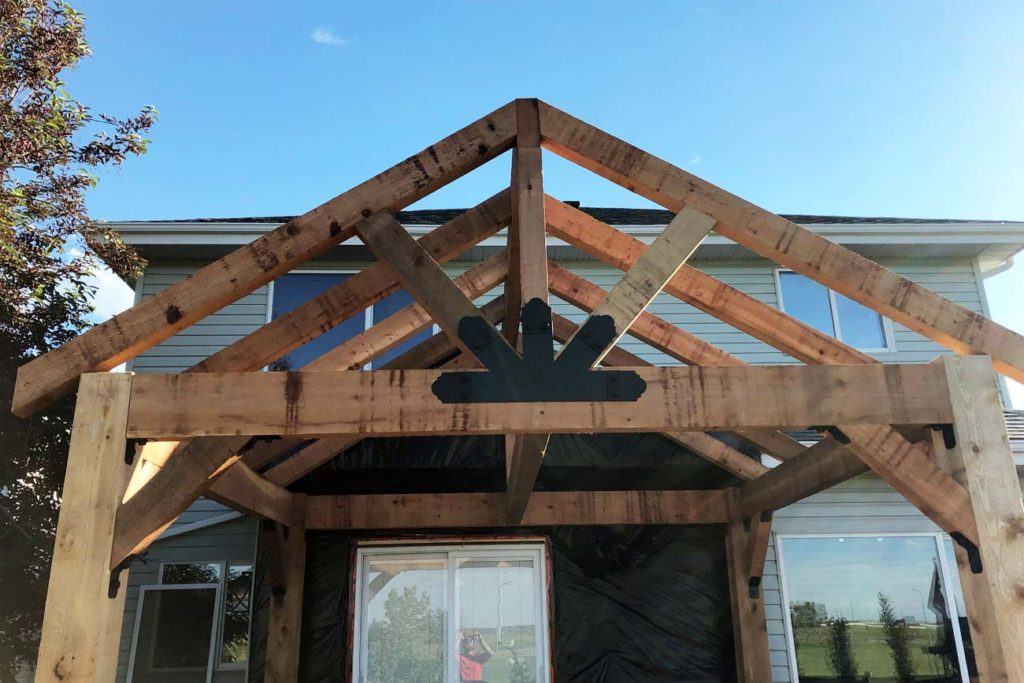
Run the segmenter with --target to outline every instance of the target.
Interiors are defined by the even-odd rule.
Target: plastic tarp
[[[567,526],[535,528],[404,531],[390,533],[344,532],[309,532],[302,636],[300,681],[319,683],[350,680],[351,599],[355,551],[360,541],[387,537],[464,538],[528,536],[547,538],[550,568],[550,651],[555,681],[735,681],[735,668],[723,526]],[[290,487],[309,494],[450,491],[501,491],[504,487],[504,446],[501,437],[434,437],[366,440]],[[715,489],[735,482],[730,476],[659,435],[554,435],[537,479],[537,490]],[[269,591],[262,571],[258,571],[257,602],[254,610],[250,681],[263,681]]]

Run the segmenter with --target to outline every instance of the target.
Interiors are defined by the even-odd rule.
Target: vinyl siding
[[[777,513],[775,531],[784,533],[933,531],[934,525],[880,480],[864,477],[835,488]],[[131,369],[140,372],[179,372],[264,324],[270,299],[265,286],[137,357]],[[648,310],[750,363],[773,364],[796,362],[765,344],[669,296],[661,294]],[[984,312],[980,287],[971,260],[917,260],[883,262],[888,268],[974,311]],[[764,261],[694,262],[699,269],[771,306],[778,306],[774,264]],[[791,681],[774,546],[770,549],[764,584],[774,681]],[[927,362],[947,351],[936,343],[894,323],[895,351],[875,354],[876,359],[889,363]],[[254,527],[232,526],[239,538],[228,538],[224,531],[212,532],[225,546],[211,545],[203,531],[171,539],[174,550],[216,554],[222,548],[254,548]],[[141,297],[148,297],[197,270],[195,265],[155,264],[148,269],[141,285]],[[618,270],[591,262],[562,263],[607,291],[622,277]],[[676,364],[675,360],[628,336],[621,346],[654,364]],[[132,571],[124,637],[130,638],[138,585],[146,580],[145,570]],[[210,501],[201,500],[182,516],[181,523],[224,512],[224,508]],[[562,301],[552,300],[553,310],[578,322],[586,315]],[[467,269],[473,264],[459,263],[446,267],[453,276]],[[317,268],[354,268],[364,264],[317,264]],[[500,287],[477,300],[481,304],[500,293]],[[166,553],[164,542],[157,542],[153,552]]]

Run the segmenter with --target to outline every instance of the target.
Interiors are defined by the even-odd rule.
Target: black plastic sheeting
[[[557,527],[486,531],[490,534],[547,536],[551,566],[551,650],[554,680],[609,682],[632,681],[735,681],[735,664],[722,526],[586,527]],[[321,683],[349,680],[349,599],[355,546],[364,535],[338,532],[309,533],[299,681]],[[250,657],[250,681],[262,681],[265,658],[266,617],[269,595],[265,585],[260,586]],[[461,535],[470,539],[481,530],[435,530],[423,537]]]
[[[723,525],[695,526],[599,526],[413,531],[405,530],[391,534],[359,532],[318,532],[309,534],[302,636],[300,682],[319,683],[350,680],[349,594],[355,548],[360,540],[396,536],[451,537],[537,536],[548,538],[551,569],[551,651],[556,681],[735,681],[735,669]],[[473,436],[366,439],[289,487],[293,491],[315,494],[498,491],[505,489],[504,437]],[[657,434],[553,435],[538,475],[536,490],[628,490],[721,488],[739,483],[731,475]],[[269,591],[261,568],[258,572],[250,654],[249,681],[263,681]]]

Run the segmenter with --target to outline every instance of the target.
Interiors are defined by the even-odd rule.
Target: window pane
[[[843,681],[847,680],[961,682],[955,643],[935,540],[931,537],[848,537],[844,538],[785,538],[782,543],[786,588],[799,674],[817,681]]]
[[[955,601],[961,638],[965,653],[965,658],[969,676],[975,678],[979,675],[974,650],[963,593],[959,578],[955,553],[952,540],[944,537],[943,546],[946,562],[952,577],[952,591]]]
[[[443,557],[425,555],[416,557],[402,556],[386,556],[369,559],[364,563],[362,609],[364,643],[362,647],[364,680],[373,683],[440,683],[445,677],[447,560]]]
[[[849,345],[864,349],[879,349],[887,347],[882,318],[878,313],[836,292],[835,296],[842,340]]]
[[[253,580],[253,569],[251,565],[234,565],[229,567],[225,583],[223,621],[220,659],[221,663],[242,663],[248,660],[249,638],[249,624],[251,597]]]
[[[220,583],[221,567],[219,563],[167,563],[162,566],[161,583],[165,585]]]
[[[290,274],[277,279],[274,284],[273,296],[272,317],[276,318],[349,278],[350,274],[327,273],[325,274]],[[359,312],[340,324],[313,339],[274,363],[272,367],[277,370],[294,370],[300,368],[339,344],[365,329],[365,316],[363,312]]]
[[[835,335],[828,292],[827,288],[812,280],[796,273],[788,272],[780,272],[779,276],[782,295],[782,307],[786,313],[815,328],[829,335]]]
[[[209,660],[214,612],[216,605],[216,588],[196,589],[147,589],[142,594],[143,605],[138,626],[138,635],[132,679],[137,683],[172,681],[187,683],[205,681]]]
[[[406,290],[398,290],[373,306],[373,324],[379,323],[399,310],[414,303],[413,297]],[[374,360],[372,366],[377,369],[431,336],[431,329],[429,325],[425,330],[410,338],[405,342],[391,349]]]
[[[534,561],[528,558],[511,559],[462,559],[458,561],[456,578],[458,595],[458,664],[461,681],[512,681],[524,683],[536,680],[537,664],[537,627]]]

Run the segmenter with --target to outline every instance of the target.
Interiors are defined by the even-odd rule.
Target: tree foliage
[[[858,674],[858,669],[853,650],[851,636],[848,619],[837,617],[827,620],[828,657],[834,673],[839,681],[850,682],[856,681]]]
[[[372,620],[368,630],[368,680],[373,682],[398,681],[415,681],[423,683],[440,683],[444,677],[444,660],[446,648],[444,636],[444,612],[439,608],[432,608],[429,595],[425,592],[418,592],[414,586],[406,586],[402,591],[390,590],[386,598],[384,608],[385,618]]]
[[[0,0],[0,433],[4,446],[0,464],[0,590],[0,680],[9,679],[17,667],[34,659],[62,483],[73,403],[68,399],[25,421],[14,417],[9,411],[17,367],[36,356],[61,345],[88,327],[94,290],[89,278],[102,260],[124,279],[137,276],[144,264],[107,226],[89,219],[84,194],[97,183],[97,172],[146,151],[145,135],[155,121],[155,110],[147,106],[134,116],[122,119],[94,112],[68,93],[61,75],[89,54],[82,15],[63,2],[51,0]]]
[[[889,647],[897,682],[902,683],[912,683],[915,679],[915,668],[912,660],[911,647],[912,639],[908,623],[903,619],[897,619],[889,597],[881,591],[878,595],[879,609],[879,618],[884,631],[886,643]]]

